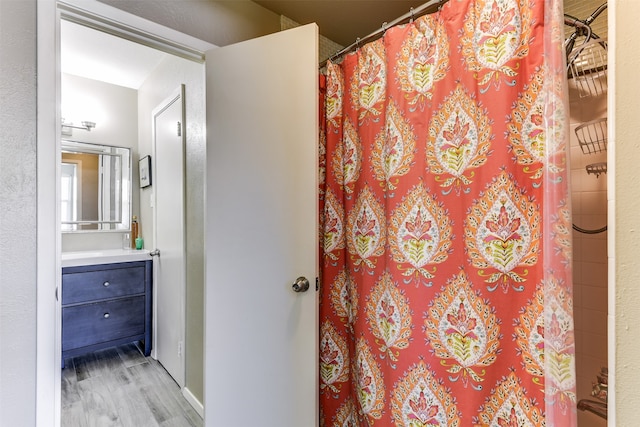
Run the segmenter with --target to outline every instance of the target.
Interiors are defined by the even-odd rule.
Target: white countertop
[[[103,264],[123,262],[142,261],[150,260],[149,250],[121,249],[110,249],[108,250],[100,250],[69,252],[63,252],[61,258],[61,263],[62,267],[81,266],[99,264]]]

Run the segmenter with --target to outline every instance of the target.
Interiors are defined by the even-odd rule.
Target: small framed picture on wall
[[[144,188],[152,185],[152,176],[151,161],[151,157],[148,155],[139,160],[139,174],[140,188]]]

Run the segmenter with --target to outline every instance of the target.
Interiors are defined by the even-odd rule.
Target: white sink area
[[[144,261],[152,259],[148,250],[122,249],[110,249],[108,250],[100,250],[69,252],[63,252],[61,258],[61,263],[62,267],[81,266],[88,265],[138,261]]]

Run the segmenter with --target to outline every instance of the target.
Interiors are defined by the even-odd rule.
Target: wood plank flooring
[[[62,404],[61,427],[105,427],[109,426],[126,427],[203,427],[203,420],[184,398],[179,387],[159,362],[149,357],[145,357],[135,344],[127,344],[72,358],[67,359],[61,377],[61,394]]]

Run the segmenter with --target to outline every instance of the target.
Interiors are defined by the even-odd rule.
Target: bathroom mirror
[[[61,230],[65,232],[100,231],[125,231],[130,229],[131,197],[131,157],[129,148],[94,144],[68,140],[63,140],[61,146],[62,155],[60,200]]]

